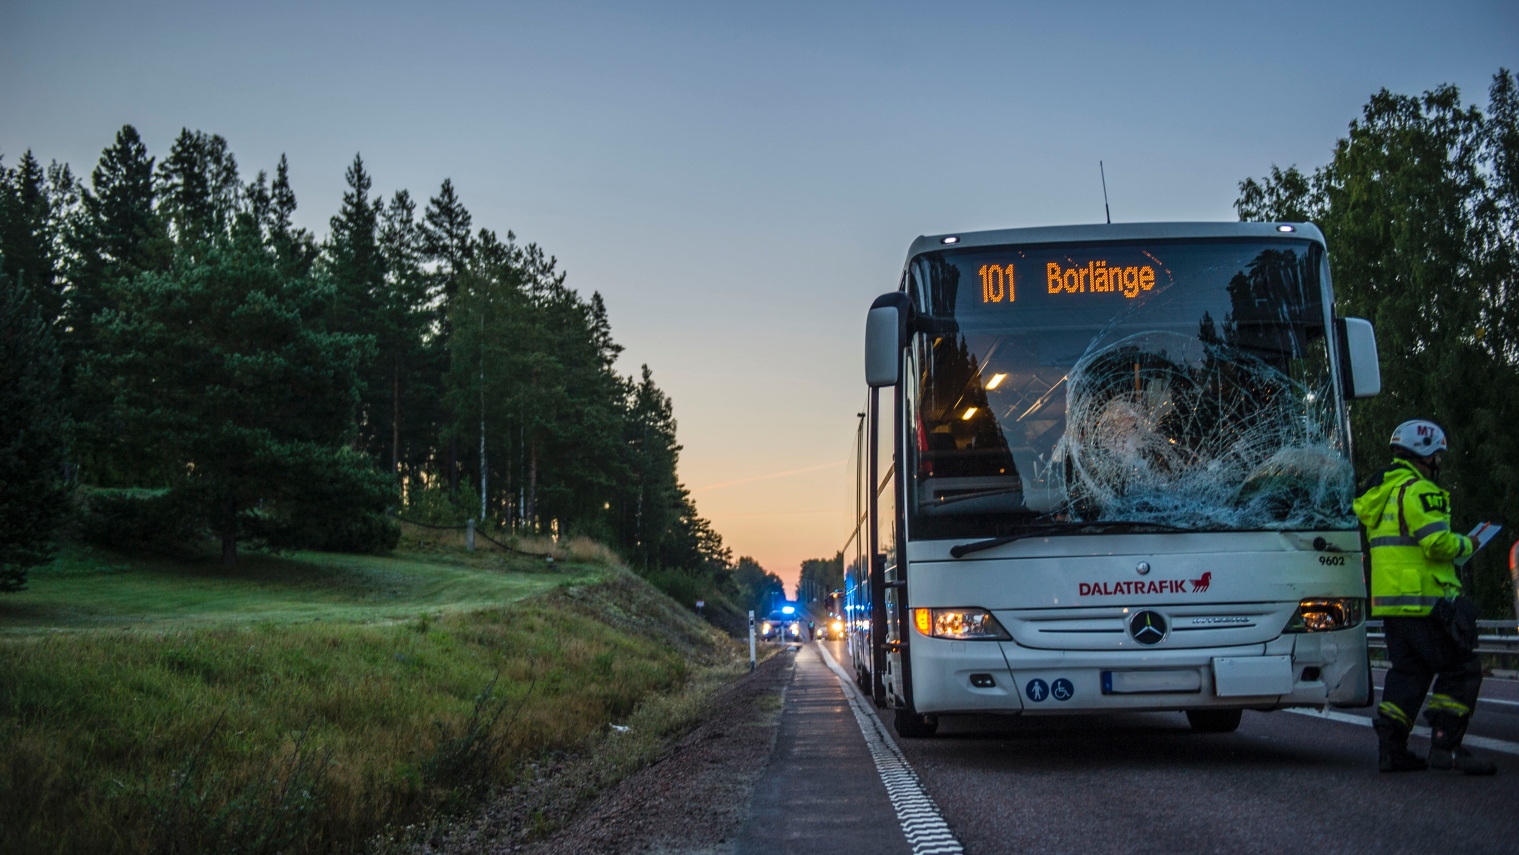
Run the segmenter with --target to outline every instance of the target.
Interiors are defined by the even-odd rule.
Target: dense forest
[[[775,577],[735,580],[733,557],[677,479],[678,445],[672,403],[645,365],[636,377],[617,373],[619,351],[602,297],[577,294],[554,258],[537,245],[476,225],[449,179],[422,206],[404,188],[384,199],[359,155],[346,170],[347,190],[324,238],[294,225],[297,202],[286,159],[247,180],[225,138],[185,129],[160,161],[130,125],[121,128],[86,180],[27,151],[11,164],[0,158],[0,496],[0,584],[12,591],[24,585],[26,569],[47,560],[53,534],[70,519],[81,536],[120,546],[169,549],[212,543],[227,564],[242,547],[385,551],[397,544],[397,518],[444,526],[474,518],[491,537],[585,535],[611,545],[635,568],[682,595],[726,589],[742,602]]]
[[[1488,111],[1463,103],[1456,87],[1443,86],[1416,97],[1380,91],[1335,147],[1329,163],[1310,172],[1273,167],[1265,178],[1242,181],[1236,208],[1242,220],[1315,221],[1326,234],[1339,315],[1371,319],[1377,334],[1384,390],[1380,396],[1352,404],[1356,470],[1363,476],[1380,471],[1388,459],[1386,439],[1398,423],[1411,418],[1431,418],[1446,427],[1452,444],[1440,480],[1453,496],[1454,521],[1463,532],[1482,519],[1505,523],[1506,531],[1465,567],[1487,617],[1511,617],[1514,608],[1507,556],[1519,527],[1519,341],[1519,119],[1519,81],[1502,69],[1490,85]]]

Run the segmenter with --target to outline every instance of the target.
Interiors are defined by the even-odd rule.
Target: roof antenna
[[[1100,174],[1102,178],[1102,184],[1104,196],[1104,203],[1107,220],[1107,224],[1111,224],[1111,214],[1108,202],[1108,197],[1105,180],[1105,171],[1102,160],[1099,161]]]

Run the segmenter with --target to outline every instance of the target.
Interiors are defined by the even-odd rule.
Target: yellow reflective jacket
[[[1368,481],[1354,501],[1354,511],[1367,530],[1371,560],[1371,600],[1373,617],[1428,615],[1437,601],[1460,592],[1461,586],[1453,561],[1474,552],[1472,539],[1450,531],[1450,494],[1422,476],[1408,461],[1396,460],[1381,473]]]

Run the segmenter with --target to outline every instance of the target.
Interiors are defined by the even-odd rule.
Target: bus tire
[[[1241,723],[1243,710],[1238,709],[1204,709],[1200,710],[1187,710],[1186,715],[1192,730],[1198,733],[1226,733],[1235,731]]]
[[[938,726],[938,720],[936,716],[929,716],[918,714],[909,709],[899,708],[895,710],[894,727],[900,737],[908,739],[926,738],[934,735]]]

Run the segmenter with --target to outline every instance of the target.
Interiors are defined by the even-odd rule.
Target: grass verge
[[[39,632],[37,612],[0,615],[10,632],[0,638],[0,852],[353,852],[389,829],[422,823],[470,803],[483,790],[511,786],[535,758],[582,751],[639,710],[660,708],[646,699],[683,687],[693,670],[716,668],[736,655],[735,645],[624,569],[580,565],[532,575],[489,566],[501,556],[366,558],[302,555],[254,565],[223,585],[209,578],[202,593],[161,596],[154,607],[131,607],[158,586],[183,584],[183,566],[132,566],[93,581],[101,590],[52,585],[44,573],[34,577],[34,595],[46,603],[65,589],[81,594],[82,604],[54,603],[70,632]],[[405,604],[375,600],[389,583],[409,592]],[[65,564],[57,581],[86,574]],[[110,593],[116,575],[133,580]],[[315,585],[306,573],[332,576]]]
[[[574,821],[591,804],[631,776],[664,759],[671,746],[710,716],[714,697],[750,672],[747,660],[734,657],[713,665],[695,666],[685,684],[675,691],[651,695],[617,728],[610,728],[575,752],[551,751],[524,767],[514,784],[495,793],[489,804],[469,817],[439,817],[426,824],[394,829],[373,844],[372,855],[422,855],[429,852],[503,851],[540,841]],[[779,713],[779,695],[768,695],[758,701],[763,715]],[[759,652],[762,663],[774,656],[778,648],[768,647]]]
[[[597,571],[607,563],[549,562],[537,557],[455,551],[408,551],[387,557],[304,552],[283,556],[259,554],[245,555],[234,568],[225,568],[215,561],[186,562],[163,558],[128,556],[70,545],[51,566],[31,571],[28,590],[0,599],[0,634],[63,629],[164,626],[170,628],[312,621],[380,622],[413,618],[420,612],[493,607],[546,591],[574,577]]]

